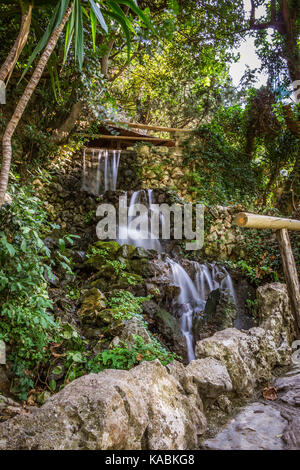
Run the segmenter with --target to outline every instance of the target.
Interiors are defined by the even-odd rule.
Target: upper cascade
[[[121,150],[93,149],[88,154],[87,150],[84,151],[83,160],[83,176],[82,189],[92,193],[96,195],[100,195],[109,190],[115,191],[117,186],[118,171],[121,153]]]

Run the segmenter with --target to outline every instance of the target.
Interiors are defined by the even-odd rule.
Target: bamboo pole
[[[193,129],[188,129],[172,128],[160,126],[152,125],[141,124],[128,122],[129,121],[119,121],[116,123],[112,121],[107,121],[106,124],[113,126],[115,126],[119,124],[126,125],[131,128],[144,129],[159,131],[164,132],[168,132],[172,133],[179,132],[188,133],[193,132]]]
[[[259,215],[243,212],[236,215],[234,222],[241,227],[245,228],[268,229],[278,230],[282,229],[286,229],[300,231],[300,221],[291,219]]]
[[[277,240],[279,245],[282,261],[284,273],[292,309],[295,320],[298,336],[300,332],[300,288],[295,261],[287,229],[285,228],[276,232]]]

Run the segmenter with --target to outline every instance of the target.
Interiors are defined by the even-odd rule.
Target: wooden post
[[[282,261],[284,273],[288,291],[292,309],[295,320],[296,326],[297,326],[298,334],[300,333],[300,288],[295,261],[294,258],[287,229],[282,229],[277,231],[276,232],[277,240],[279,245]]]
[[[276,235],[280,250],[282,261],[284,274],[290,301],[292,312],[294,317],[297,334],[299,337],[300,331],[300,288],[295,261],[288,233],[288,229],[293,230],[300,231],[300,221],[296,220],[276,217],[265,216],[247,213],[239,213],[235,218],[235,222],[241,227],[245,228],[268,229],[276,230]]]

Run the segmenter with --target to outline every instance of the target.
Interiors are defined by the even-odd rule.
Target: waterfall
[[[181,330],[186,340],[187,350],[187,357],[189,362],[195,358],[194,350],[193,325],[193,319],[194,315],[200,315],[203,313],[207,299],[211,291],[218,288],[224,289],[228,289],[235,304],[237,303],[236,296],[231,276],[223,266],[219,266],[215,264],[211,265],[200,264],[196,262],[194,263],[195,273],[195,277],[194,282],[184,268],[178,263],[168,258],[167,261],[171,269],[171,277],[175,285],[180,286],[180,293],[173,305],[176,312],[180,317]]]
[[[82,189],[97,195],[103,194],[106,191],[110,190],[115,191],[117,186],[117,180],[121,151],[117,150],[108,151],[110,150],[93,149],[89,154],[89,159],[87,153],[87,149],[85,149],[83,156],[83,176]]]
[[[199,294],[202,299],[207,300],[209,293],[213,290],[219,288],[228,290],[235,304],[237,303],[236,295],[232,280],[230,275],[224,266],[220,266],[216,264],[212,264],[208,265],[203,264],[195,263],[195,267],[196,271],[195,280],[196,287]]]
[[[201,264],[194,262],[193,268],[194,274],[192,279],[181,264],[176,262],[170,258],[166,258],[166,262],[170,269],[170,277],[175,285],[180,286],[180,293],[177,298],[173,300],[173,309],[176,316],[180,318],[181,331],[186,340],[187,354],[188,361],[195,360],[193,330],[193,317],[203,314],[209,293],[218,288],[227,289],[236,305],[237,301],[233,283],[230,275],[224,267],[216,264]],[[128,209],[128,220],[126,226],[119,227],[119,233],[125,234],[124,238],[116,240],[121,244],[128,244],[157,251],[159,253],[163,251],[159,238],[159,233],[155,233],[151,221],[153,219],[159,220],[160,232],[164,229],[165,220],[163,214],[155,204],[153,189],[134,191],[130,199]],[[82,188],[94,194],[99,195],[109,190],[116,191],[119,164],[121,151],[117,150],[110,150],[92,149],[88,158],[86,149],[83,154],[83,177]],[[147,211],[139,211],[138,203],[147,207]]]
[[[154,201],[152,190],[140,190],[134,192],[131,197],[128,208],[128,222],[127,227],[121,227],[123,233],[127,233],[126,238],[116,240],[121,244],[128,244],[146,249],[152,249],[158,252],[162,252],[161,242],[156,238],[152,238],[153,235],[151,231],[151,215],[152,211],[157,212],[157,208],[153,207]],[[138,204],[143,204],[147,207],[147,211],[139,215],[138,225],[133,227],[131,224],[136,215],[134,211],[134,206]],[[119,234],[120,232],[120,226],[119,228]]]
[[[167,262],[168,261],[171,267],[172,272],[173,280],[176,285],[180,286],[181,290],[178,299],[177,299],[180,304],[186,304],[190,303],[197,302],[200,297],[193,282],[188,274],[180,264],[168,258]]]

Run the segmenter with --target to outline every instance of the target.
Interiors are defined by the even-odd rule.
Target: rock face
[[[62,391],[52,397],[39,409],[35,409],[29,414],[16,417],[0,425],[0,449],[99,449],[103,450],[110,449],[192,449],[196,447],[198,435],[204,432],[206,421],[203,414],[196,405],[196,401],[187,397],[181,384],[157,360],[150,363],[144,363],[130,371],[110,370],[81,377],[65,387]]]
[[[278,282],[258,288],[258,297],[261,316],[260,327],[255,327],[245,331],[240,331],[234,328],[219,331],[212,336],[197,343],[195,353],[197,358],[212,357],[222,362],[226,367],[231,379],[234,391],[240,395],[250,395],[258,384],[271,378],[272,369],[276,366],[288,365],[290,361],[291,349],[290,345],[293,337],[294,326],[286,287]]]
[[[213,439],[204,442],[203,447],[207,449],[220,450],[276,450],[291,449],[295,450],[300,448],[300,369],[292,371],[289,375],[280,378],[275,382],[275,386],[278,392],[278,399],[274,402],[262,401],[251,404],[245,408]]]

